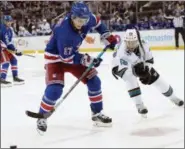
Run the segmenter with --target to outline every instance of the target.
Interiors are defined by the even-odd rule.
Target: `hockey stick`
[[[35,56],[33,55],[28,54],[24,54],[22,55],[30,57],[35,58]]]
[[[141,39],[140,33],[138,29],[135,27],[134,27],[136,31],[139,43],[142,50],[141,52],[143,52],[144,60],[146,59],[145,54],[146,56],[145,52]]]
[[[78,84],[87,74],[91,69],[94,65],[93,62],[88,66],[88,67],[84,73],[82,75],[74,84],[64,96],[59,102],[58,100],[58,103],[54,106],[53,110],[52,110],[49,112],[44,114],[32,112],[30,111],[26,111],[26,115],[33,118],[47,118],[51,116],[54,112],[59,107],[72,91]],[[102,51],[97,57],[98,58],[100,58],[106,51],[109,47],[110,46],[106,46]]]
[[[22,53],[23,56],[26,56],[34,58],[36,57],[34,55],[26,54]],[[13,54],[16,54],[16,52],[8,49],[6,49],[7,51]]]

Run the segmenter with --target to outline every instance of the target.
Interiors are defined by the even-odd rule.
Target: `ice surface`
[[[92,126],[90,109],[86,86],[81,83],[77,86],[55,113],[48,121],[48,131],[44,136],[40,136],[36,130],[36,119],[29,118],[25,114],[25,110],[38,111],[39,106],[45,87],[43,62],[44,64],[43,55],[39,55],[35,58],[32,58],[24,56],[19,59],[20,76],[26,80],[26,84],[22,86],[14,86],[11,88],[1,88],[1,147],[6,148],[11,146],[9,145],[17,145],[18,148],[35,147],[49,148],[54,147],[58,148],[67,147],[119,147],[123,148],[130,147],[145,147],[154,148],[163,147],[167,148],[174,147],[184,147],[184,108],[180,108],[176,107],[164,97],[154,88],[150,86],[145,86],[141,85],[144,101],[149,110],[148,118],[144,120],[138,115],[133,102],[129,97],[123,81],[121,79],[118,81],[111,75],[111,59],[112,53],[107,53],[103,56],[104,62],[98,69],[100,77],[102,81],[102,88],[104,100],[104,112],[108,115],[113,118],[113,126],[110,128],[97,128]],[[184,100],[184,51],[152,51],[155,58],[155,67],[161,74],[172,86],[177,95]],[[65,85],[64,94],[72,86],[76,79],[71,74],[65,74]],[[11,80],[11,73],[9,73],[9,80]],[[93,53],[95,56],[99,53]]]

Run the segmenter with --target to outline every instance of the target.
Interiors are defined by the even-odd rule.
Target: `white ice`
[[[29,118],[25,114],[26,110],[38,111],[40,102],[45,89],[43,59],[43,55],[36,55],[36,58],[32,58],[24,56],[19,59],[20,76],[26,80],[26,84],[22,86],[14,86],[10,88],[1,88],[1,147],[6,148],[11,146],[9,145],[17,145],[18,148],[32,148],[36,147],[49,148],[77,147],[76,148],[92,147],[93,148],[100,147],[112,148],[110,147],[125,148],[135,147],[138,148],[142,147],[155,148],[171,148],[175,147],[184,148],[184,108],[180,108],[173,105],[169,100],[164,97],[154,88],[150,86],[145,86],[141,85],[144,101],[149,110],[148,118],[143,120],[137,112],[133,102],[129,97],[123,81],[121,79],[118,81],[111,75],[111,59],[112,53],[108,52],[103,56],[104,60],[103,64],[98,69],[100,77],[102,81],[102,85],[104,104],[104,112],[109,116],[113,118],[113,126],[110,128],[97,128],[92,126],[90,109],[86,86],[81,83],[76,87],[52,117],[48,121],[48,130],[43,137],[36,132],[36,119]],[[172,86],[177,95],[184,100],[184,51],[152,51],[155,58],[155,67],[160,73]],[[76,80],[72,75],[66,73],[65,80],[65,87],[63,94],[63,96]],[[9,73],[8,79],[11,80],[11,73]],[[93,53],[93,55],[97,55],[99,53]]]

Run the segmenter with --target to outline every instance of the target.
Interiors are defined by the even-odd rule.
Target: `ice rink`
[[[137,112],[134,103],[129,97],[123,81],[121,79],[118,81],[111,75],[111,59],[112,53],[108,52],[103,56],[104,60],[102,65],[98,69],[100,77],[102,81],[102,88],[104,100],[104,112],[109,116],[113,118],[113,126],[110,128],[99,128],[92,126],[90,109],[86,86],[81,83],[76,87],[52,117],[48,121],[48,131],[44,136],[40,136],[36,130],[36,119],[29,118],[25,114],[25,110],[31,110],[37,112],[39,107],[42,96],[45,88],[44,75],[44,65],[43,55],[36,55],[36,58],[32,58],[24,56],[19,58],[20,77],[24,78],[27,84],[20,86],[14,86],[10,88],[1,88],[1,148],[7,148],[11,145],[17,145],[18,148],[32,148],[36,147],[49,148],[67,148],[71,147],[82,148],[88,147],[93,148],[99,147],[100,148],[142,148],[170,148],[175,147],[180,148],[184,148],[184,108],[180,108],[175,106],[158,92],[156,89],[151,86],[145,86],[141,85],[144,101],[149,111],[147,120],[141,119],[141,116]],[[184,100],[184,51],[153,51],[154,58],[155,62],[154,66],[158,71],[172,86],[177,95]],[[65,84],[64,95],[76,80],[71,74],[65,74]],[[9,80],[11,80],[11,73],[9,73]],[[93,53],[95,56],[99,53]]]

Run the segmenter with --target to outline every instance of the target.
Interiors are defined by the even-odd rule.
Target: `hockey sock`
[[[2,79],[6,80],[8,68],[9,68],[9,63],[2,63],[4,64],[0,64],[2,65],[1,68],[1,73],[0,76],[1,74],[1,79]]]
[[[53,85],[48,85],[45,90],[45,93],[42,99],[40,107],[39,113],[46,113],[52,110],[57,100],[61,97],[63,90],[63,88],[64,86],[60,84],[51,84]]]
[[[18,75],[18,70],[17,63],[17,59],[14,57],[12,57],[10,61],[11,65],[11,68],[13,77],[17,77]]]
[[[90,107],[91,107],[91,111],[95,114],[101,112],[103,108],[102,98],[101,83],[101,82],[98,76],[96,76],[94,77],[87,81],[89,82],[87,82],[88,92],[89,98],[91,102]]]
[[[127,87],[130,98],[134,101],[136,105],[141,104],[143,104],[141,95],[141,91],[139,85],[137,81],[137,79],[133,74],[131,69],[127,69],[125,72],[125,73],[122,78],[125,82],[126,86]]]
[[[141,92],[140,87],[139,87],[132,89],[128,90],[128,92],[130,96],[130,98],[134,101],[136,105],[141,104],[143,104],[141,97]]]
[[[161,75],[152,85],[156,87],[164,96],[170,98],[168,99],[172,99],[176,98],[175,94],[173,92],[173,88],[161,78]]]
[[[18,73],[17,66],[11,66],[12,73],[13,77],[19,76],[18,75]]]

